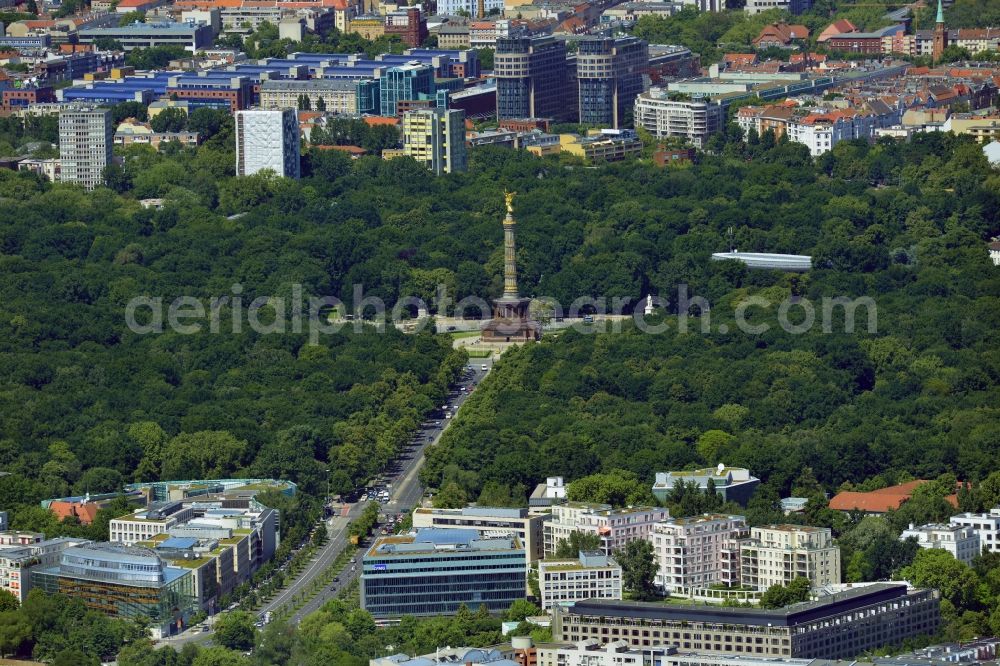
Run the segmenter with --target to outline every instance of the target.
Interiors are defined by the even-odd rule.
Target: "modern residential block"
[[[525,508],[500,508],[475,506],[458,509],[444,509],[416,508],[412,515],[412,526],[416,529],[427,527],[446,529],[475,529],[489,537],[516,535],[525,547],[528,562],[541,559],[544,553],[543,525],[548,518],[548,514],[532,515]]]
[[[877,583],[823,597],[819,601],[800,603],[776,610],[600,600],[583,600],[568,608],[554,607],[552,627],[554,640],[576,642],[593,638],[603,641],[623,640],[636,649],[671,643],[681,649],[716,654],[830,659],[853,658],[866,651],[886,645],[897,645],[907,638],[935,634],[940,623],[940,598],[937,590],[908,588],[907,584]]]
[[[1000,552],[1000,507],[996,507],[983,514],[963,513],[950,517],[950,525],[971,527],[978,534],[981,552]]]
[[[674,137],[685,139],[697,148],[702,148],[710,135],[718,131],[724,126],[726,114],[723,104],[706,100],[690,100],[678,95],[673,95],[662,88],[653,88],[635,98],[634,126],[643,128],[659,138]]]
[[[566,42],[549,37],[507,38],[497,40],[494,61],[494,73],[497,83],[497,120],[532,118],[550,118],[558,120],[573,120],[576,116],[576,106],[566,56]]]
[[[391,617],[405,615],[451,615],[463,604],[473,609],[485,604],[490,611],[506,610],[514,600],[524,599],[526,583],[526,552],[518,537],[488,538],[477,530],[422,528],[408,535],[387,536],[377,539],[363,557],[361,581],[361,606],[377,617]]]
[[[571,604],[584,599],[622,599],[622,569],[613,558],[600,552],[589,552],[581,551],[576,559],[560,560],[544,560],[538,563],[538,575],[542,609],[547,610],[558,604]]]
[[[945,550],[958,560],[968,565],[981,554],[980,535],[971,525],[964,525],[953,523],[949,525],[939,524],[929,524],[917,527],[911,523],[908,528],[901,533],[900,540],[915,539],[921,548]]]
[[[787,585],[799,577],[806,577],[814,588],[841,583],[840,549],[833,541],[831,529],[797,525],[769,525],[751,528],[750,539],[739,544],[740,570],[739,584],[763,590],[775,585]]]
[[[610,505],[569,502],[565,504],[553,506],[551,517],[544,525],[544,552],[547,557],[554,554],[560,542],[568,538],[574,531],[600,535],[602,543],[602,552],[609,555],[622,548],[630,541],[637,539],[645,539],[655,524],[670,518],[668,509],[657,507],[632,507],[614,510]]]
[[[238,111],[236,115],[236,142],[237,176],[244,176],[254,174],[266,169],[272,170],[279,176],[298,178],[300,174],[300,142],[297,115],[295,109],[268,110],[255,109]]]
[[[689,594],[717,583],[733,584],[739,581],[739,541],[749,536],[744,516],[713,514],[706,514],[701,516],[672,519],[654,525],[648,537],[653,547],[654,558],[658,567],[654,581],[666,594]]]
[[[643,77],[649,63],[648,43],[633,37],[618,38],[594,38],[581,40],[576,58],[577,97],[579,122],[605,127],[618,128],[631,126],[635,99],[644,89]]]
[[[89,190],[103,184],[103,170],[112,162],[113,138],[112,116],[109,109],[92,107],[77,107],[59,112],[59,143],[61,166],[60,181],[79,184]]]
[[[697,470],[657,473],[652,492],[660,501],[665,501],[673,487],[681,482],[688,484],[694,483],[701,491],[706,491],[710,485],[714,487],[716,493],[725,501],[730,501],[745,505],[761,481],[750,474],[749,469],[728,467],[720,463],[718,467]]]
[[[52,566],[58,562],[62,552],[68,548],[89,543],[89,540],[64,537],[44,540],[40,534],[34,535],[22,533],[3,533],[0,537],[0,564],[0,587],[12,593],[20,602],[24,601],[32,587],[31,572],[36,569]]]
[[[410,157],[424,164],[436,174],[464,172],[467,168],[465,136],[465,111],[433,108],[410,111],[403,115],[403,155]]]
[[[626,129],[604,129],[597,131],[591,130],[585,137],[574,134],[563,134],[559,135],[560,150],[580,157],[592,164],[619,161],[641,154],[643,145],[634,130]]]

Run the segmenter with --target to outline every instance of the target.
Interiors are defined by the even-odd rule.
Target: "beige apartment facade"
[[[831,529],[797,525],[771,525],[752,528],[749,540],[740,544],[740,581],[742,585],[763,589],[776,585],[786,585],[799,577],[808,578],[813,588],[841,583],[841,563],[839,547],[833,542]]]

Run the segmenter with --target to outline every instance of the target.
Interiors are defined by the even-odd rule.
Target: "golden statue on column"
[[[513,216],[513,201],[516,193],[504,190],[504,194],[507,213],[503,221],[504,237],[504,289],[501,298],[494,300],[493,318],[483,327],[482,340],[488,342],[509,342],[538,340],[541,336],[541,327],[539,322],[531,320],[529,311],[530,299],[521,297],[518,291],[516,257],[516,222]]]

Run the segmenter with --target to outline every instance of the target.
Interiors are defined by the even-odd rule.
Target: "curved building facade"
[[[132,619],[144,618],[148,620],[153,637],[169,635],[183,628],[188,618],[196,609],[194,582],[189,569],[170,566],[153,551],[147,548],[110,543],[100,543],[69,548],[63,552],[59,565],[31,572],[33,584],[52,594],[57,593],[82,600],[87,607],[113,617]]]

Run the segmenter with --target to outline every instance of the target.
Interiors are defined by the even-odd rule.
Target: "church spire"
[[[936,23],[940,24],[944,24],[944,20],[942,0],[938,0],[937,10]]]

